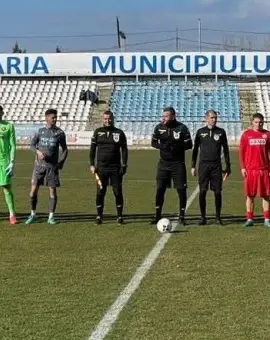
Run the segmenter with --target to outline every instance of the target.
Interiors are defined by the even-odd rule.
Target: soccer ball
[[[157,226],[158,231],[162,233],[169,232],[172,230],[172,225],[170,220],[166,218],[163,218],[158,221]]]

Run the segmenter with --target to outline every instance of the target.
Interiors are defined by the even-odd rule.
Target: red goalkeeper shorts
[[[247,170],[247,176],[244,181],[245,191],[246,196],[251,197],[270,197],[270,180],[269,171],[267,170]]]

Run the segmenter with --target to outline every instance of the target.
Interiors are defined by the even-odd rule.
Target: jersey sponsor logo
[[[180,137],[181,132],[179,131],[180,132],[173,131],[173,135],[174,139],[178,140]]]
[[[251,146],[266,145],[266,139],[260,138],[256,138],[258,139],[249,139],[249,143]]]
[[[113,133],[112,136],[113,134],[113,139],[116,143],[119,142],[120,138],[120,134],[118,133]]]
[[[52,147],[56,145],[57,139],[54,137],[41,137],[40,142],[42,143],[39,143],[43,146]]]

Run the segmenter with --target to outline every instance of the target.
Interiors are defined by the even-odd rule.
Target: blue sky
[[[63,51],[101,50],[112,51],[117,42],[115,34],[116,28],[116,16],[119,16],[121,30],[127,34],[127,51],[174,51],[176,47],[176,26],[179,30],[179,38],[180,50],[193,51],[197,49],[198,27],[197,19],[201,17],[202,29],[202,50],[220,50],[225,43],[233,45],[246,47],[250,46],[254,49],[270,47],[270,30],[268,16],[264,13],[270,13],[270,0],[148,0],[138,0],[134,1],[126,0],[100,0],[96,1],[86,0],[75,1],[67,0],[49,0],[43,1],[23,0],[1,2],[0,43],[0,52],[10,52],[15,41],[18,40],[22,47],[31,52],[53,52],[58,44]],[[260,34],[211,31],[211,29],[219,30],[269,32],[269,34]],[[103,34],[99,37],[90,35]],[[156,31],[158,33],[145,33]]]

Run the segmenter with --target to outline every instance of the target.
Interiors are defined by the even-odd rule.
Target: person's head
[[[50,109],[46,110],[45,114],[45,118],[46,124],[50,127],[56,125],[57,119],[57,110],[53,109]]]
[[[104,112],[103,115],[102,120],[103,118],[103,126],[107,127],[115,125],[114,124],[114,116],[112,112],[108,110]]]
[[[252,116],[252,126],[253,130],[258,131],[263,129],[264,121],[264,116],[262,114],[258,113],[257,113]]]
[[[4,114],[4,111],[2,106],[0,104],[0,119],[1,121]]]
[[[208,127],[211,128],[215,126],[216,126],[217,122],[217,115],[218,115],[216,111],[212,110],[207,110],[209,111],[206,111],[205,115],[205,119]]]
[[[168,124],[172,121],[176,119],[175,118],[176,113],[174,108],[172,107],[166,107],[165,109],[164,107],[163,114],[163,120],[164,124]]]

